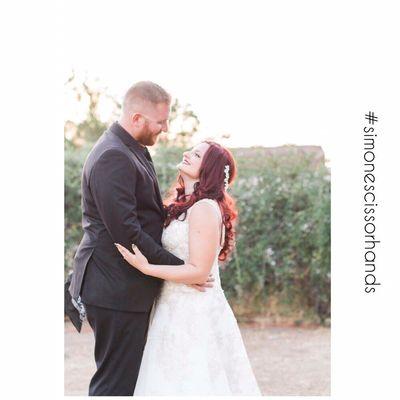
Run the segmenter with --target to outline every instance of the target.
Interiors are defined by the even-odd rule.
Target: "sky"
[[[336,104],[343,96],[342,77],[345,65],[361,54],[345,34],[351,28],[352,16],[344,14],[335,5],[324,2],[208,1],[106,1],[64,2],[63,66],[65,79],[73,71],[98,79],[108,88],[108,92],[120,100],[130,85],[139,80],[152,80],[164,87],[183,104],[189,103],[200,120],[199,137],[218,136],[228,133],[232,137],[224,143],[232,147],[277,146],[286,144],[307,145],[321,145],[328,159],[331,155],[336,129],[331,122]],[[339,30],[337,20],[340,15],[341,19]]]

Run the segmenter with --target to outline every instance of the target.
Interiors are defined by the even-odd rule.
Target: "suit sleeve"
[[[173,265],[181,265],[185,262],[164,249],[159,244],[155,242],[153,238],[143,231],[137,217],[136,188],[137,171],[135,167],[124,153],[116,149],[112,149],[103,153],[93,168],[90,178],[90,186],[93,197],[100,215],[112,239],[115,243],[119,243],[130,249],[133,242],[142,252],[152,264]]]

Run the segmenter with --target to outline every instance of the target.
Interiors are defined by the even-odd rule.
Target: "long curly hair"
[[[169,225],[171,221],[176,219],[185,220],[187,216],[187,210],[195,203],[203,198],[213,199],[217,201],[221,211],[222,219],[225,229],[224,245],[219,254],[218,259],[223,262],[232,251],[235,245],[235,229],[234,227],[238,213],[236,207],[234,198],[225,190],[225,166],[229,165],[229,177],[228,184],[232,185],[237,173],[237,168],[235,160],[232,154],[229,150],[217,143],[212,141],[204,141],[210,145],[203,158],[200,168],[199,181],[194,184],[194,189],[192,195],[185,195],[184,181],[179,172],[175,182],[170,189],[170,194],[164,202],[166,215],[165,226]],[[178,217],[184,214],[183,219]]]

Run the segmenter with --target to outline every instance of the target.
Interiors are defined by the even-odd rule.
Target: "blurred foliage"
[[[284,156],[263,156],[261,150],[259,155],[251,159],[236,156],[239,171],[238,178],[233,187],[232,193],[236,199],[239,212],[239,221],[237,229],[236,250],[223,277],[225,289],[236,299],[263,305],[269,295],[276,295],[284,301],[302,308],[311,308],[322,321],[330,317],[330,174],[327,168],[322,164],[315,166],[311,157],[294,152]]]
[[[81,215],[81,178],[82,168],[86,157],[89,151],[89,147],[85,146],[78,148],[73,145],[70,141],[65,140],[64,151],[64,215],[65,237],[65,245],[64,249],[65,255],[65,262],[64,271],[66,275],[72,268],[72,261],[82,236]]]
[[[309,156],[297,152],[294,145],[293,151],[283,155],[266,155],[263,148],[251,148],[251,158],[241,149],[231,149],[238,163],[238,176],[230,191],[236,200],[239,213],[237,229],[236,248],[230,259],[222,266],[221,277],[225,292],[231,303],[245,305],[245,309],[255,313],[263,313],[269,297],[279,298],[281,303],[291,308],[309,310],[322,324],[330,318],[330,173],[323,163],[316,164]],[[80,134],[80,128],[85,132],[88,124],[77,124],[80,137],[86,138],[78,147],[73,140],[65,140],[65,273],[72,268],[72,260],[82,235],[81,222],[80,188],[82,167],[86,156],[93,144],[88,138],[97,138],[106,127],[98,122],[90,126],[100,129],[94,135]],[[189,120],[185,127],[168,141],[164,141],[159,144],[153,157],[161,188],[164,196],[177,176],[176,166],[181,159],[183,150],[190,145],[198,126],[198,119],[191,111],[175,102],[176,112],[171,113],[172,120],[181,118]],[[96,119],[96,107],[87,115]],[[183,126],[181,120],[177,126]]]
[[[196,114],[191,109],[189,104],[182,106],[177,98],[172,102],[169,120],[169,131],[167,135],[161,135],[155,148],[160,146],[165,147],[171,147],[186,148],[192,145],[193,141],[193,137],[198,130],[199,124],[199,120]]]
[[[82,109],[86,110],[86,115],[80,121],[66,120],[64,126],[64,136],[74,145],[78,147],[88,143],[95,142],[108,126],[112,119],[118,115],[121,105],[116,99],[111,96],[107,95],[107,88],[102,86],[98,80],[90,81],[87,77],[83,78],[78,78],[73,71],[65,84],[65,91],[70,95],[72,94],[76,102]],[[100,105],[107,106],[109,110],[109,117],[107,121],[103,121],[100,117],[99,112]]]

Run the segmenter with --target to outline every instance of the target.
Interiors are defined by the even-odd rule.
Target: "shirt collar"
[[[124,144],[131,148],[139,151],[144,154],[147,154],[147,147],[141,144],[128,133],[118,122],[114,122],[110,127],[110,130],[119,137]]]

